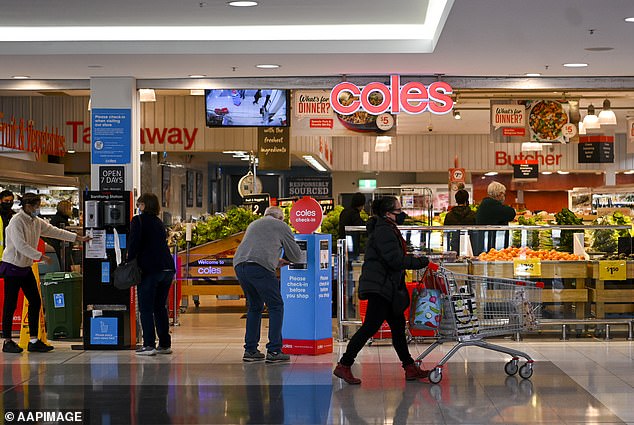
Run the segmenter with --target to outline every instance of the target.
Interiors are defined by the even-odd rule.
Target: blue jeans
[[[155,347],[157,333],[159,340],[159,346],[165,348],[171,347],[171,337],[169,331],[169,319],[166,305],[170,288],[174,275],[174,271],[160,271],[142,277],[141,283],[137,286],[140,317],[143,335],[143,346]]]
[[[265,303],[268,309],[269,319],[268,343],[266,347],[269,352],[277,352],[282,350],[282,325],[284,310],[284,305],[280,290],[280,283],[275,273],[255,263],[244,262],[235,266],[236,274],[247,299],[247,312],[244,350],[251,352],[257,350],[260,336],[262,314]]]

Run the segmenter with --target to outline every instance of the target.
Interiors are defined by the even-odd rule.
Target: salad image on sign
[[[530,104],[530,111],[528,117],[528,123],[531,140],[541,142],[554,142],[567,143],[564,132],[563,133],[564,126],[569,123],[569,117],[564,104],[551,100],[540,100]]]

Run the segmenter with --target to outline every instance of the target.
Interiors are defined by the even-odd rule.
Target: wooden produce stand
[[[541,261],[541,276],[529,279],[536,281],[540,279],[561,279],[563,284],[563,288],[546,287],[542,292],[542,303],[574,303],[575,307],[575,319],[586,319],[586,305],[589,299],[588,290],[586,287],[586,279],[588,276],[587,261]],[[487,276],[499,278],[507,278],[512,279],[517,277],[514,274],[514,264],[510,261],[474,261],[471,266],[470,274],[481,276]]]
[[[589,290],[589,297],[592,304],[594,316],[598,319],[604,319],[606,313],[634,313],[634,285],[632,281],[634,278],[634,261],[626,261],[626,280],[601,279],[600,272],[600,261],[593,261],[588,263],[589,274],[592,278]],[[608,286],[606,289],[606,282]]]
[[[189,254],[186,250],[178,252],[178,259],[180,266],[179,274],[182,284],[182,296],[203,295],[244,295],[233,269],[233,256],[245,233],[241,232],[225,238],[199,245],[189,249]]]

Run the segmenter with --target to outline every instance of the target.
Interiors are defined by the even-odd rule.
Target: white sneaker
[[[144,346],[136,350],[136,355],[147,356],[154,356],[157,354],[157,350],[153,347],[148,346]]]

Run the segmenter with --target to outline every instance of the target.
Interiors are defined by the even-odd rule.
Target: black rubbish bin
[[[41,286],[47,332],[47,336],[52,339],[67,338],[79,338],[80,334],[82,317],[82,274],[75,272],[52,272],[46,274],[42,280]]]

